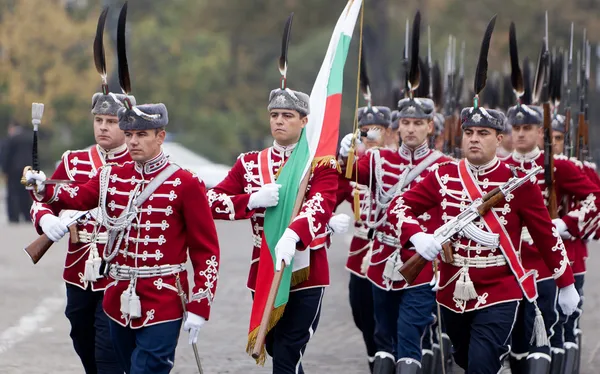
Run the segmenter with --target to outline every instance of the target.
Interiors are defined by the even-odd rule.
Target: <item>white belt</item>
[[[533,240],[529,232],[527,227],[522,227],[521,236],[521,241],[524,241],[529,243],[533,243]]]
[[[384,244],[398,248],[402,246],[399,239],[393,236],[384,234],[385,233],[380,232],[376,232],[374,236],[378,241]]]
[[[107,232],[98,233],[96,234],[85,231],[78,231],[79,244],[80,243],[89,243],[106,244],[107,242],[108,236]]]
[[[362,227],[356,227],[354,232],[354,236],[360,239],[366,240],[370,240],[368,236],[370,230],[368,228]]]
[[[150,267],[146,266],[142,267],[131,267],[124,265],[110,265],[109,275],[114,279],[119,280],[129,280],[137,278],[145,278],[158,277],[176,274],[185,270],[185,264],[179,264],[177,265],[165,265]]]
[[[503,255],[484,257],[479,257],[469,258],[454,254],[453,259],[452,265],[458,267],[481,268],[503,266],[507,265],[507,262]]]

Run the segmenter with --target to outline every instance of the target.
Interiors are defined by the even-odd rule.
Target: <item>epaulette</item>
[[[583,164],[587,167],[592,168],[590,169],[596,170],[597,168],[597,167],[596,163],[587,161],[584,161]]]
[[[236,158],[239,159],[247,155],[253,154],[257,154],[260,152],[256,151],[248,151],[250,152],[246,152],[240,153],[238,157]]]
[[[584,165],[584,163],[579,160],[575,157],[571,157],[567,159],[581,169],[583,169]]]
[[[457,164],[457,161],[455,159],[452,159],[445,161],[435,164],[439,167],[438,168],[442,166],[453,164]]]

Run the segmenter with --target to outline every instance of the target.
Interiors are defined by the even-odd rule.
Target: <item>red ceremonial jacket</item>
[[[563,155],[554,155],[554,174],[556,198],[559,204],[564,198],[568,198],[572,201],[577,201],[577,205],[561,218],[566,224],[570,234],[577,238],[585,238],[593,231],[591,227],[597,227],[596,218],[599,212],[596,201],[600,201],[600,188],[592,183],[579,167]],[[539,281],[551,278],[552,274],[541,258],[534,242],[535,240],[525,232],[521,246],[522,264],[528,269],[534,269],[538,272],[537,279]],[[521,167],[525,170],[529,170],[534,167],[544,165],[544,152],[537,148],[525,156],[514,152],[505,162],[509,164]],[[546,207],[549,193],[544,180],[544,174],[540,172],[537,176],[537,182],[543,194]],[[569,259],[573,261],[578,256],[575,252],[580,252],[578,245],[575,241],[567,241],[567,250],[569,254]]]
[[[367,216],[370,216],[372,221],[376,220],[375,209],[370,209],[372,204],[370,191],[367,186],[358,184],[354,181],[349,181],[344,175],[340,175],[338,181],[338,190],[336,207],[340,205],[343,201],[348,201],[351,205],[354,212],[354,189],[357,189],[359,196],[360,219],[354,222],[354,234],[350,246],[348,257],[346,264],[346,269],[355,275],[362,278],[366,278],[361,269],[364,258],[368,253],[371,248],[372,240],[368,238],[369,232],[369,228],[367,225]]]
[[[98,249],[98,253],[102,253],[106,239],[106,229],[96,221],[97,209],[93,209],[88,216],[79,220],[75,225],[78,233],[78,242],[74,243],[69,240],[63,275],[64,282],[80,287],[85,290],[90,284],[93,291],[103,291],[111,280],[103,275],[97,281],[88,281],[84,280],[85,263],[90,254],[90,243],[94,242]],[[99,168],[108,163],[120,164],[132,160],[124,143],[123,145],[111,151],[107,151],[96,145],[87,150],[66,151],[63,155],[60,163],[50,179],[66,179],[81,182],[86,182],[96,175]],[[31,217],[38,234],[43,234],[39,221],[45,214],[53,214],[50,206],[34,201],[31,210]]]
[[[189,288],[187,273],[184,267],[189,255],[194,273],[193,293],[186,309],[208,320],[217,284],[219,263],[219,250],[217,234],[207,201],[204,183],[190,171],[179,169],[152,193],[137,210],[132,223],[124,229],[125,237],[117,242],[118,255],[111,261],[109,274],[115,279],[106,288],[103,304],[104,310],[110,318],[121,325],[137,328],[180,319],[183,313],[180,297],[177,292],[175,272],[179,271],[181,283],[186,295]],[[43,197],[32,194],[36,200],[48,203],[55,213],[65,209],[87,210],[99,206],[105,224],[121,215],[130,200],[130,193],[138,188],[141,193],[152,180],[171,164],[163,152],[143,165],[136,162],[105,166],[85,184],[71,185],[47,185]],[[132,318],[127,314],[121,312],[121,296],[131,284],[139,297],[141,306],[141,318]],[[130,273],[164,270],[161,276],[131,277]],[[121,275],[130,271],[129,275]]]
[[[255,290],[265,212],[265,208],[248,209],[249,196],[270,181],[274,183],[278,171],[291,154],[295,146],[285,147],[275,144],[259,153],[255,151],[241,154],[224,180],[208,191],[207,195],[214,219],[232,220],[249,219],[252,226],[253,246],[247,286],[251,291]],[[328,248],[331,231],[327,225],[335,207],[338,182],[337,164],[333,159],[331,164],[315,166],[311,175],[304,202],[298,215],[288,226],[301,238],[297,250],[303,250],[310,247],[310,271],[308,279],[292,287],[290,291],[329,285],[329,272],[326,249]]]
[[[523,299],[523,293],[500,248],[487,247],[462,235],[451,239],[455,263],[440,262],[440,287],[437,293],[437,299],[440,304],[456,312],[464,312],[480,309],[500,303]],[[539,254],[551,272],[560,288],[572,284],[574,280],[563,242],[552,224],[539,189],[535,184],[528,182],[514,191],[496,205],[493,209],[516,249],[519,245],[523,225],[527,226],[531,235],[538,244]],[[407,244],[412,236],[423,230],[416,217],[435,207],[441,207],[441,218],[445,223],[465,210],[472,203],[460,178],[458,170],[458,162],[450,161],[439,165],[422,181],[401,196],[394,199],[388,211],[389,219],[393,221],[401,242]],[[509,167],[496,158],[488,164],[477,168],[470,166],[479,187],[484,194],[503,184],[514,176]],[[469,300],[459,299],[455,294],[456,282],[463,277],[463,271],[467,281],[471,280],[477,296]],[[488,232],[485,223],[480,217],[474,221],[476,227]]]
[[[367,273],[367,277],[374,285],[385,290],[398,290],[417,286],[428,283],[433,279],[433,267],[426,267],[412,285],[408,285],[400,276],[397,271],[404,262],[414,255],[414,246],[402,246],[398,240],[398,236],[392,223],[386,215],[387,204],[392,200],[394,192],[389,191],[401,180],[401,176],[417,166],[433,152],[426,142],[413,151],[403,144],[397,150],[383,149],[372,149],[359,159],[357,165],[358,183],[370,186],[374,206],[378,208],[377,220],[381,222],[376,228],[374,236],[373,249]],[[439,207],[432,207],[431,209],[421,214],[418,219],[423,231],[431,232],[440,226],[440,218]],[[408,185],[405,190],[412,188],[420,182],[437,163],[448,161],[448,157],[441,155],[432,165],[427,168]]]

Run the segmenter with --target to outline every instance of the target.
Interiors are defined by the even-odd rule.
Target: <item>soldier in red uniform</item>
[[[454,347],[454,356],[457,363],[469,373],[496,373],[501,367],[501,361],[508,352],[508,344],[515,318],[524,293],[531,301],[536,298],[533,272],[526,274],[519,261],[515,247],[520,241],[521,226],[525,224],[538,244],[539,252],[561,288],[558,301],[566,314],[571,314],[577,305],[578,297],[573,285],[573,278],[562,240],[544,208],[543,198],[534,184],[528,183],[512,193],[484,217],[476,220],[473,228],[498,234],[500,246],[464,233],[452,239],[453,258],[451,263],[442,262],[440,268],[440,283],[436,298],[441,307],[446,328]],[[429,260],[433,260],[441,250],[441,245],[430,231],[424,232],[417,217],[437,206],[441,207],[441,217],[444,223],[466,210],[473,200],[503,184],[514,175],[510,168],[499,161],[495,153],[502,137],[504,115],[498,111],[472,107],[461,110],[461,120],[463,131],[463,150],[467,159],[439,164],[422,182],[394,200],[388,211],[388,220],[395,228],[401,243],[414,245],[417,253]]]
[[[542,314],[551,346],[538,346],[530,344],[530,338],[536,316],[533,304],[523,303],[512,335],[511,370],[515,373],[545,373],[552,365],[556,371],[562,366],[564,355],[562,336],[562,325],[559,321],[559,311],[556,304],[557,289],[560,285],[540,255],[540,245],[530,233],[524,230],[522,235],[521,252],[523,267],[537,271],[537,287],[539,295],[537,302]],[[586,238],[586,233],[594,229],[598,210],[596,201],[600,201],[600,188],[592,183],[578,167],[564,155],[554,155],[554,173],[556,197],[559,202],[565,199],[579,202],[568,212],[561,212],[561,217],[552,220],[559,234],[566,241],[570,259],[574,260],[577,256],[574,252],[578,247],[578,241],[572,238]],[[528,170],[537,166],[544,166],[544,153],[537,146],[541,131],[542,119],[541,108],[519,104],[508,109],[507,121],[512,127],[512,134],[514,145],[514,152],[504,162]],[[549,195],[543,174],[537,174],[537,182],[546,199]]]
[[[368,237],[374,238],[372,254],[366,275],[373,285],[373,294],[375,318],[375,342],[377,349],[374,368],[375,374],[400,373],[411,373],[421,367],[422,348],[421,340],[426,328],[433,322],[432,312],[436,297],[429,284],[434,275],[431,267],[424,271],[415,284],[409,286],[397,273],[398,268],[415,252],[409,247],[403,247],[396,238],[392,227],[388,221],[385,212],[392,198],[413,186],[424,178],[435,163],[448,160],[440,152],[432,151],[428,145],[428,135],[433,131],[433,101],[425,98],[406,98],[398,102],[399,132],[402,143],[398,150],[380,149],[372,149],[357,161],[356,171],[354,176],[359,184],[367,186],[372,196],[374,216],[368,224],[369,230]],[[436,209],[432,209],[419,218],[421,223],[429,229],[438,226]],[[347,157],[350,147],[351,133],[341,141],[340,156]],[[373,108],[372,116],[379,115]]]
[[[185,330],[190,331],[189,342],[196,343],[199,330],[208,319],[216,290],[219,264],[219,246],[214,222],[211,218],[204,183],[194,174],[170,162],[162,150],[169,118],[165,104],[134,105],[125,97],[123,107],[118,110],[119,127],[124,132],[128,151],[133,161],[102,166],[86,184],[44,185],[45,173],[28,170],[24,176],[36,201],[46,203],[55,215],[66,208],[83,211],[98,208],[98,221],[106,228],[107,239],[101,255],[106,264],[105,272],[113,279],[104,292],[103,308],[109,319],[111,338],[123,371],[129,374],[156,373],[169,373],[173,367],[176,347],[183,318]],[[117,34],[119,58],[119,76],[123,92],[130,93],[130,81],[124,53],[126,4],[122,9]],[[180,294],[189,291],[186,263],[189,257],[192,263],[194,284],[190,300],[185,306],[185,315]]]
[[[70,335],[75,349],[80,358],[87,374],[122,373],[110,337],[107,317],[102,308],[104,290],[110,281],[108,277],[104,276],[101,256],[107,237],[106,231],[98,220],[98,207],[88,211],[64,211],[61,218],[54,214],[50,206],[34,201],[31,210],[31,218],[38,233],[44,233],[53,241],[59,241],[69,230],[65,223],[79,217],[72,227],[63,273],[63,278],[66,284],[67,303],[65,313],[71,325]],[[135,106],[135,97],[121,94],[109,93],[107,84],[103,81],[102,92],[94,93],[92,100],[93,129],[96,144],[87,150],[69,150],[64,153],[58,166],[51,178],[81,182],[86,182],[96,175],[101,167],[109,163],[121,164],[131,160],[125,142],[125,134],[118,126],[117,110],[123,107],[123,100],[127,97]]]
[[[284,313],[273,329],[267,334],[266,351],[273,359],[273,373],[303,373],[301,361],[307,345],[318,325],[324,288],[329,285],[329,272],[326,249],[329,244],[330,231],[327,224],[335,207],[338,182],[337,164],[333,158],[331,162],[315,164],[300,213],[291,223],[275,248],[278,265],[282,259],[289,264],[296,251],[310,250],[310,271],[308,279],[293,286]],[[259,152],[249,152],[241,154],[225,179],[207,193],[213,218],[227,220],[250,219],[253,237],[252,257],[247,286],[254,293],[256,286],[262,234],[264,221],[265,209],[279,204],[279,185],[275,182],[280,169],[289,158],[297,145],[302,131],[308,120],[309,110],[309,98],[307,94],[286,88],[272,90],[269,99],[270,127],[274,141],[272,146]]]
[[[370,370],[372,373],[376,350],[374,335],[375,324],[373,304],[372,283],[365,277],[372,250],[373,237],[369,235],[371,227],[377,220],[376,209],[373,205],[369,188],[355,181],[351,181],[340,175],[339,181],[338,204],[345,200],[353,204],[355,194],[359,194],[359,207],[353,205],[353,209],[359,209],[361,218],[354,223],[354,235],[352,239],[346,264],[346,269],[350,272],[349,289],[349,299],[355,324],[361,332],[365,343]],[[358,108],[358,126],[360,133],[360,147],[359,158],[369,149],[382,147],[389,140],[390,120],[390,110],[386,107],[377,106]]]

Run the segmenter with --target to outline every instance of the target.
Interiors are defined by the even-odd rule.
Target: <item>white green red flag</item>
[[[280,172],[276,182],[282,186],[279,190],[279,205],[266,209],[256,287],[249,326],[248,353],[252,352],[275,272],[275,246],[290,223],[298,195],[305,192],[300,190],[301,183],[307,173],[311,173],[313,166],[321,162],[329,162],[335,159],[339,129],[342,98],[343,72],[352,36],[363,0],[350,0],[339,18],[335,27],[323,62],[310,95],[310,112],[307,124],[302,132],[299,142]],[[281,316],[288,299],[292,281],[296,284],[306,279],[308,272],[310,253],[306,251],[297,251],[291,265],[283,269],[282,279],[278,291],[269,323],[268,331],[274,326]],[[266,356],[263,351],[256,363],[263,364]]]

